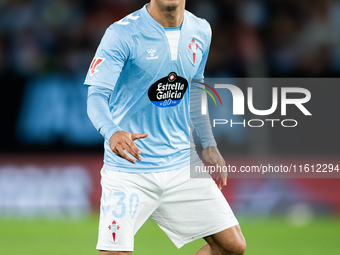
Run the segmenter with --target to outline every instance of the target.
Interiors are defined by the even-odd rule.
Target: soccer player
[[[110,26],[101,41],[87,75],[85,84],[89,85],[88,92],[88,114],[95,127],[105,137],[105,146],[104,165],[101,171],[102,194],[97,248],[101,254],[131,254],[133,250],[134,235],[150,215],[178,248],[198,238],[204,238],[207,243],[195,254],[243,254],[245,250],[245,241],[236,218],[215,182],[210,178],[190,178],[190,164],[202,164],[195,150],[190,133],[195,127],[203,147],[203,159],[221,166],[225,163],[218,150],[211,131],[206,124],[207,120],[189,107],[189,95],[195,91],[190,83],[192,79],[202,79],[211,40],[211,30],[207,21],[198,18],[185,10],[185,0],[151,0],[149,4]],[[220,178],[220,188],[226,185],[226,178]]]

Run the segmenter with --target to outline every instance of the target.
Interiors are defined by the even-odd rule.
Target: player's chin
[[[180,5],[181,1],[177,0],[169,0],[165,1],[165,6],[168,11],[176,10]]]

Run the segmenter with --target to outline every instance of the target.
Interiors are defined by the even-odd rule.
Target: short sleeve
[[[210,46],[211,42],[212,34],[211,28],[208,22],[207,23],[207,32],[206,45],[203,53],[202,60],[194,77],[194,78],[199,79],[204,78],[204,72],[205,68],[209,53]]]
[[[105,87],[113,90],[119,77],[122,70],[129,55],[129,49],[127,43],[123,41],[116,31],[110,26],[106,31],[99,45],[94,58],[92,61],[85,80],[84,84],[88,85],[92,85]]]

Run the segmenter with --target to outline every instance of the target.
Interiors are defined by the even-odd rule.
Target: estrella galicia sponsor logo
[[[164,77],[157,81],[149,88],[148,95],[151,102],[155,105],[162,108],[167,107],[171,107],[175,106],[179,104],[183,98],[188,86],[188,82],[185,78],[178,76],[175,72],[171,72],[168,76]]]

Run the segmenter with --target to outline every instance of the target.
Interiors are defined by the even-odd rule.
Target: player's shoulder
[[[190,24],[190,27],[194,29],[198,32],[204,34],[209,38],[211,37],[212,32],[211,27],[208,21],[202,18],[200,18],[196,16],[192,13],[186,10],[185,9],[185,14],[187,19]]]
[[[126,40],[132,36],[133,35],[139,33],[140,30],[137,28],[142,24],[140,24],[142,19],[140,14],[141,10],[136,10],[138,11],[133,12],[121,19],[121,20],[117,21],[108,27],[107,31],[108,33],[117,34],[121,39]]]

